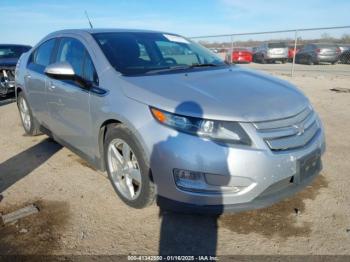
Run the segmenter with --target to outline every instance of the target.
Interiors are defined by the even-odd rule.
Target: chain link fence
[[[239,63],[249,67],[285,75],[293,76],[298,74],[321,75],[327,74],[341,76],[350,77],[350,26],[344,26],[340,27],[314,28],[263,32],[243,33],[223,35],[212,35],[191,37],[191,39],[200,43],[231,63]]]

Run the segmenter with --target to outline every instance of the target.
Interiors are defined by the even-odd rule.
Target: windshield
[[[22,53],[26,52],[31,48],[27,46],[23,46],[5,45],[0,45],[0,59],[5,58],[18,58],[20,57]]]
[[[93,35],[112,66],[118,71],[125,75],[134,75],[158,73],[166,73],[171,71],[175,72],[179,70],[193,70],[194,67],[209,68],[219,66],[226,66],[226,63],[220,58],[205,48],[183,37],[176,35],[158,33],[132,32],[115,32],[111,33],[97,33]]]

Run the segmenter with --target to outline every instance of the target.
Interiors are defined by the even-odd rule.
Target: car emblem
[[[294,125],[292,126],[296,129],[297,133],[298,136],[302,135],[305,131],[305,128],[303,124],[296,124],[298,125]]]

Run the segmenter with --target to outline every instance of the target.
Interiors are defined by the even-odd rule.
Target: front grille
[[[316,115],[310,107],[308,107],[296,115],[288,118],[276,120],[261,122],[257,122],[253,123],[259,134],[261,136],[272,151],[276,151],[289,150],[298,148],[306,146],[317,134],[320,130],[320,126]]]

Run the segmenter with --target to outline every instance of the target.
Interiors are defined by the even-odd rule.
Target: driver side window
[[[60,43],[58,51],[57,56],[56,62],[66,62],[70,63],[74,70],[75,71],[76,75],[83,77],[83,64],[85,48],[82,43],[77,40],[73,38],[63,38]]]
[[[82,43],[78,40],[73,38],[62,38],[60,42],[56,58],[56,62],[66,62],[70,63],[74,70],[76,74],[84,79],[96,84],[98,84],[98,79],[96,71],[92,61],[86,49]]]

